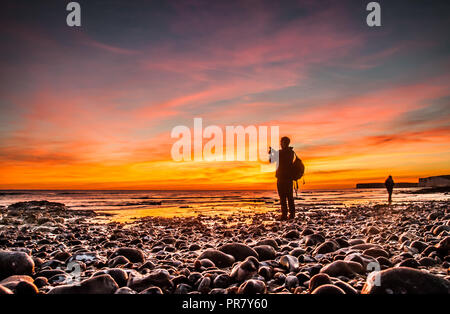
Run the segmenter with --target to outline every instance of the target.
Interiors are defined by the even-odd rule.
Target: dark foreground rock
[[[370,276],[362,290],[362,294],[450,294],[450,281],[423,271],[406,267],[398,267],[385,270],[378,273],[375,273]]]

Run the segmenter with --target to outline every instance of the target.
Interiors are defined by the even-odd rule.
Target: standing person
[[[289,205],[289,219],[293,219],[295,216],[295,207],[293,195],[293,173],[292,175],[293,168],[292,166],[295,158],[295,154],[292,147],[289,146],[291,140],[287,137],[282,137],[280,141],[281,149],[277,152],[270,147],[269,153],[270,155],[270,162],[277,161],[277,167],[276,174],[278,195],[279,195],[282,214],[279,220],[287,220],[287,215],[288,207]]]
[[[392,195],[393,191],[394,183],[393,179],[391,175],[389,175],[389,176],[385,181],[385,185],[389,195],[388,198],[389,206],[392,202]]]

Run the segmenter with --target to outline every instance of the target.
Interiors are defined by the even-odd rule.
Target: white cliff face
[[[450,175],[444,175],[442,176],[436,176],[424,178],[419,178],[419,186],[424,187],[441,187],[450,186]]]

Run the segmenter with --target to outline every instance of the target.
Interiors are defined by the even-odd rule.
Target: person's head
[[[290,143],[290,139],[287,137],[285,136],[281,138],[280,143],[281,148],[284,149],[288,148]]]

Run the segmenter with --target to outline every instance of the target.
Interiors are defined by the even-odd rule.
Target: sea
[[[218,190],[220,191],[203,190],[199,191],[187,190],[158,191],[154,190],[0,190],[0,206],[7,206],[17,202],[36,200],[44,200],[63,203],[69,208],[75,210],[92,210],[110,217],[109,220],[125,222],[135,219],[149,216],[170,217],[206,215],[212,215],[225,216],[238,213],[246,214],[261,213],[279,209],[279,203],[276,191]],[[383,189],[341,189],[339,190],[301,190],[295,198],[295,202],[297,210],[335,210],[351,206],[364,205],[387,204],[387,191]],[[399,188],[394,190],[393,204],[424,201],[450,200],[450,195],[443,193],[414,193],[421,188]]]

